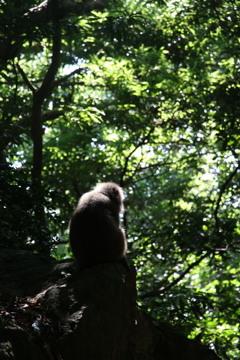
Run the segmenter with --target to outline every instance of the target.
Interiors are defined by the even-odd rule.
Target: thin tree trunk
[[[42,111],[42,106],[45,99],[49,96],[53,82],[59,67],[60,63],[61,37],[61,28],[60,21],[58,15],[58,0],[51,0],[50,6],[51,6],[50,10],[52,15],[53,31],[52,60],[44,79],[40,87],[35,91],[33,96],[32,117],[32,124],[33,152],[32,184],[37,186],[41,186],[42,168],[42,154],[43,132],[41,115]]]

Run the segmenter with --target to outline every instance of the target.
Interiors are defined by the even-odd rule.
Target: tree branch
[[[54,81],[52,87],[52,88],[59,85],[60,84],[66,81],[66,80],[74,75],[79,73],[83,71],[85,69],[83,68],[79,68],[73,71],[69,74],[61,78]]]
[[[27,76],[23,70],[20,66],[18,62],[16,65],[18,70],[22,77],[25,83],[32,92],[34,93],[38,90],[37,89],[29,80]]]
[[[125,161],[124,165],[120,179],[120,186],[123,186],[124,183],[123,178],[125,174],[127,169],[128,163],[131,157],[137,149],[146,143],[146,139],[148,141],[150,136],[153,132],[155,130],[155,126],[152,126],[149,131],[135,147],[128,155],[125,159]]]
[[[217,200],[216,205],[214,212],[215,223],[216,225],[217,231],[219,231],[219,226],[220,228],[219,222],[218,213],[220,206],[220,202],[221,204],[222,197],[227,187],[230,183],[234,177],[237,173],[240,168],[240,162],[237,167],[235,169],[226,180],[221,187],[220,190],[219,196]]]
[[[52,17],[54,31],[53,35],[52,56],[52,60],[44,79],[41,85],[37,91],[37,96],[39,100],[39,101],[43,101],[51,87],[59,67],[60,61],[61,39],[61,26],[60,21],[58,17],[58,13],[59,9],[58,4],[58,0],[51,0],[50,4],[52,9],[53,19]]]
[[[92,10],[100,11],[104,9],[106,0],[83,0],[82,2],[71,0],[59,0],[59,15],[63,18],[70,13],[72,13],[78,16],[81,16],[85,14],[89,14]],[[36,15],[42,15],[47,21],[51,20],[52,14],[51,2],[55,0],[48,1],[50,0],[44,0],[41,4],[30,9],[24,16],[29,17]]]
[[[208,256],[209,256],[209,253],[207,252],[198,259],[192,263],[174,280],[166,286],[161,288],[144,294],[139,297],[142,299],[150,297],[153,297],[165,292],[174,286],[185,277],[186,274],[188,273],[204,259]]]
[[[42,118],[41,109],[43,102],[48,95],[51,89],[52,84],[59,67],[60,61],[61,39],[61,26],[58,14],[59,9],[58,2],[60,0],[51,0],[50,4],[51,10],[53,27],[54,31],[52,39],[52,58],[51,63],[49,67],[42,83],[33,95],[32,118],[32,126],[31,130],[33,141],[33,159],[32,180],[36,187],[41,186],[42,160],[42,132]]]

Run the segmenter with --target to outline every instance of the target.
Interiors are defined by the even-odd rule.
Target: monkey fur
[[[107,182],[96,186],[93,190],[82,195],[74,212],[70,221],[69,234],[71,249],[80,269],[93,266],[99,264],[109,262],[119,262],[126,263],[125,256],[127,249],[126,239],[124,230],[120,225],[119,213],[124,211],[123,203],[124,197],[123,190],[116,184],[111,182]]]

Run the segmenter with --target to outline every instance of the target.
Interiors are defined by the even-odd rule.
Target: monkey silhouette
[[[75,210],[72,215],[69,227],[69,236],[71,249],[80,269],[93,266],[99,264],[109,262],[126,262],[125,257],[127,246],[126,238],[124,229],[120,225],[120,213],[124,211],[123,200],[124,202],[124,193],[120,186],[112,182],[107,182],[96,186],[93,190],[82,195]]]

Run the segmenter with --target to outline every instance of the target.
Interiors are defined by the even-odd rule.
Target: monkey
[[[80,270],[86,268],[96,265],[109,262],[121,262],[128,267],[125,257],[127,250],[127,243],[124,229],[120,225],[119,214],[124,211],[124,194],[122,188],[113,182],[107,182],[96,186],[93,190],[83,194],[80,198],[77,206],[71,217],[69,228],[69,237],[71,249]]]

